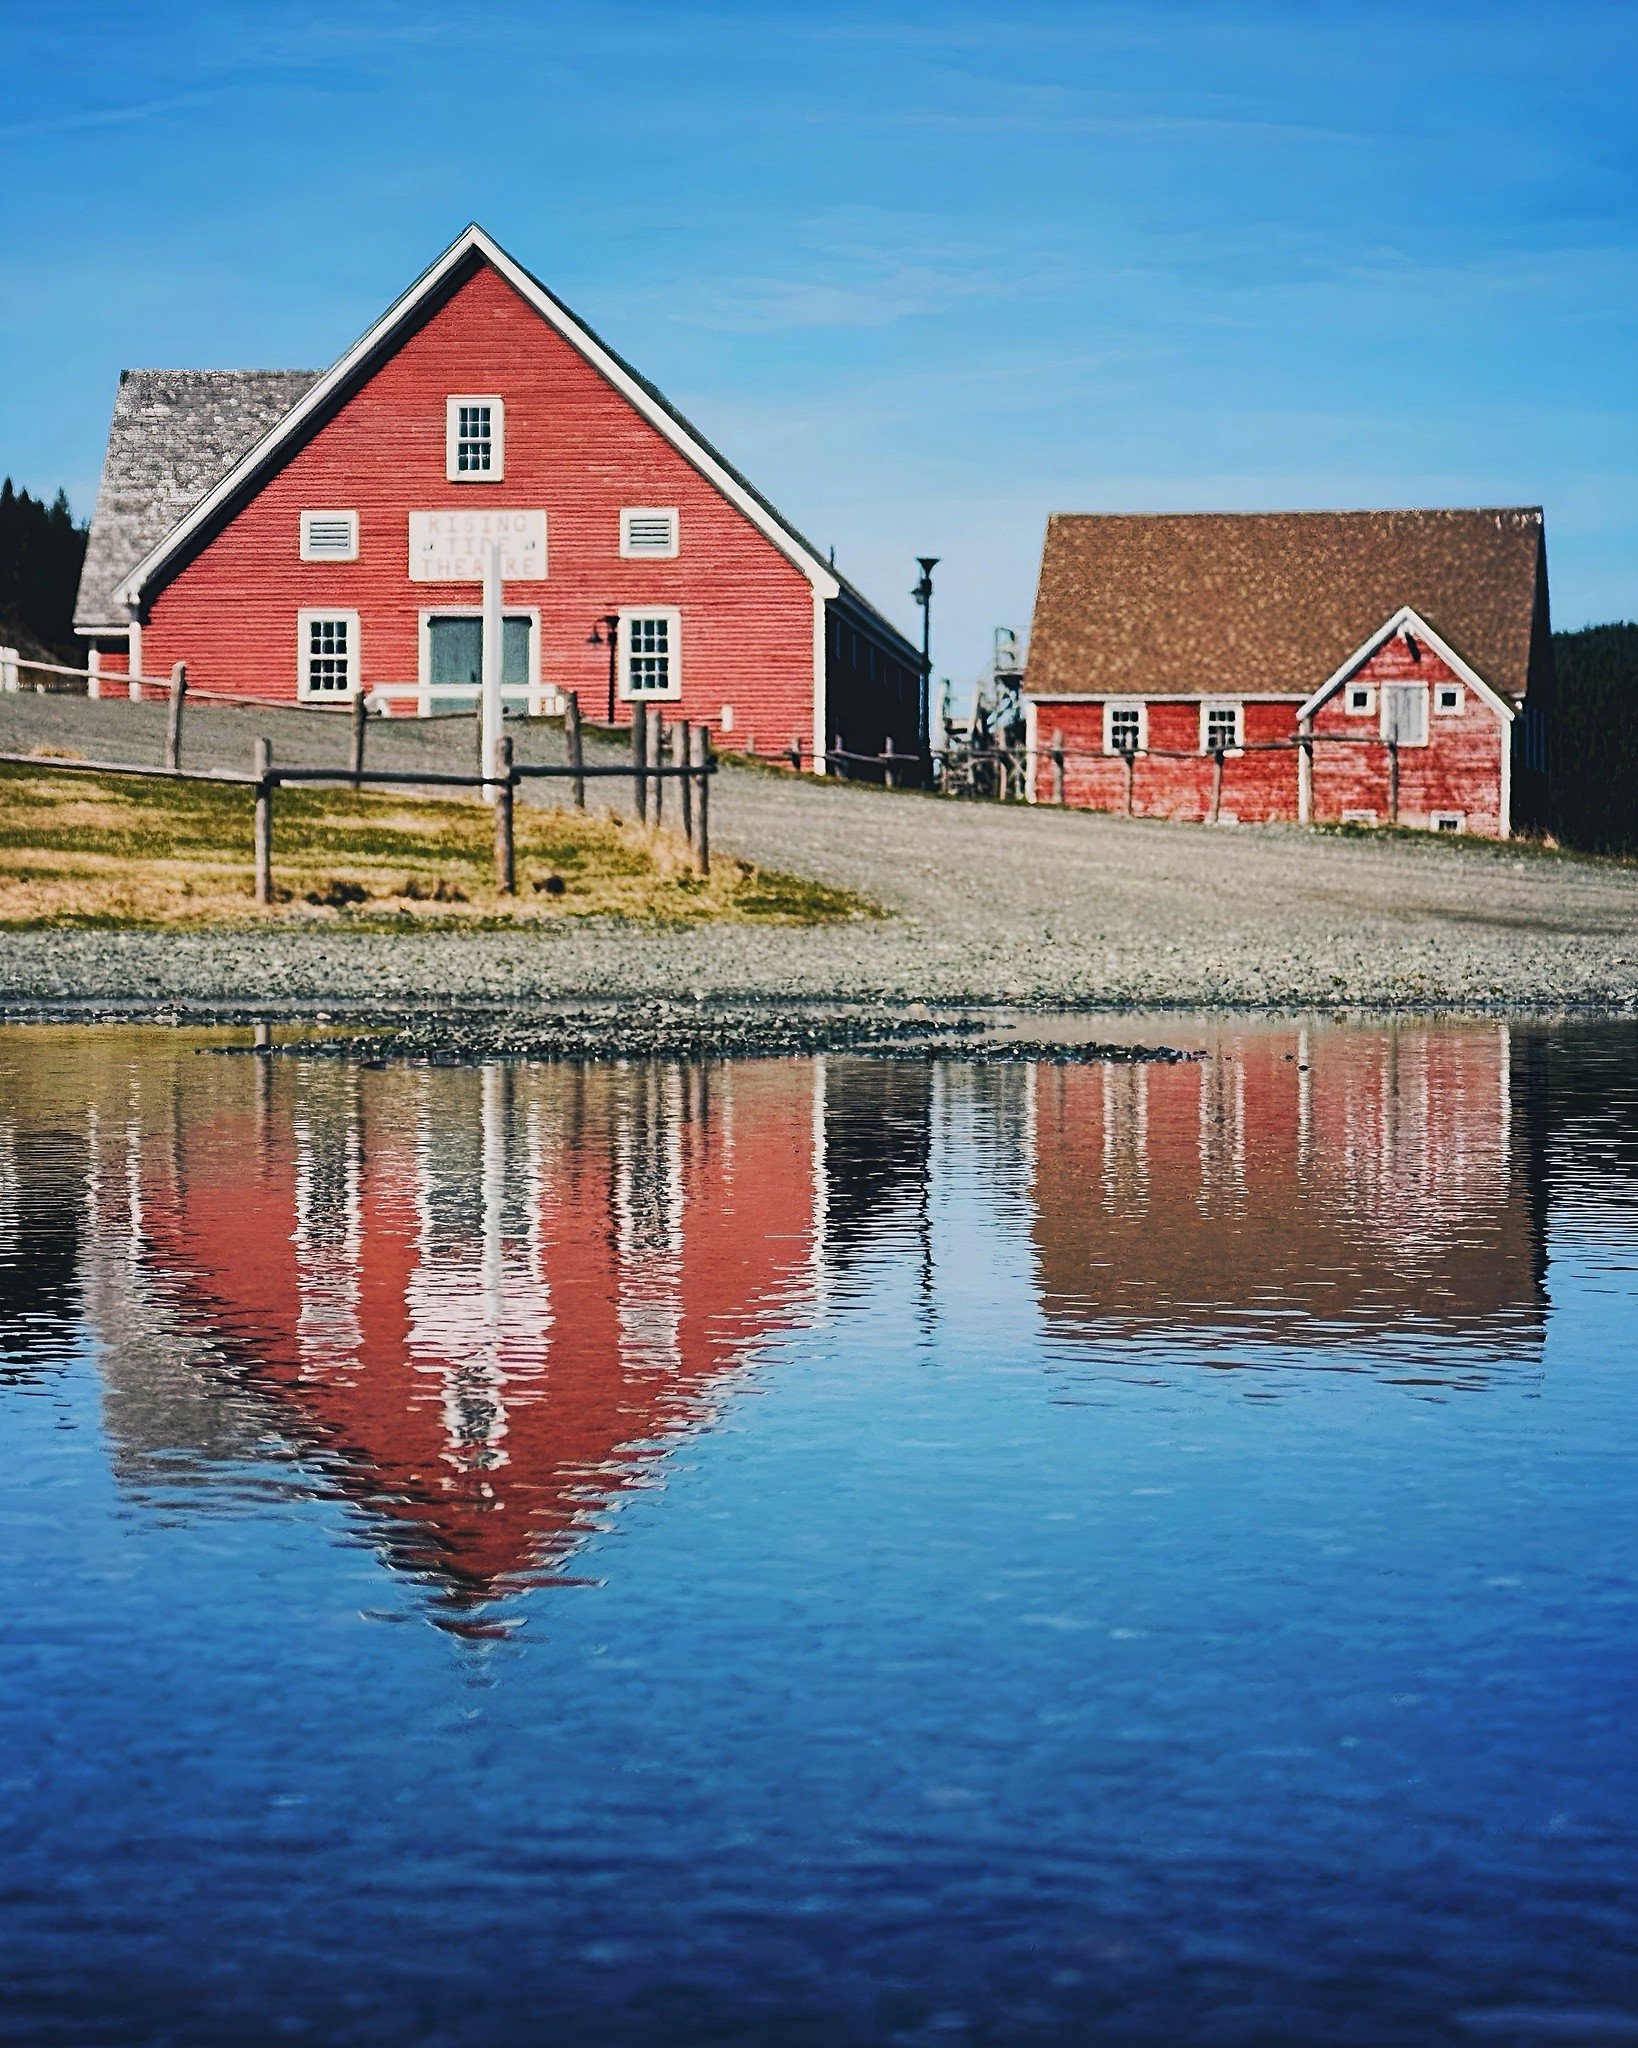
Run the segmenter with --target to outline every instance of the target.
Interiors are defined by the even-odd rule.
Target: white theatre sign
[[[444,511],[421,511],[409,513],[409,579],[430,582],[481,582],[488,548],[497,541],[502,549],[501,576],[505,582],[545,579],[547,572],[546,515],[544,511],[475,508]]]

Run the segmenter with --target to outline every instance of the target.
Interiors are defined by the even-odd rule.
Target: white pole
[[[484,776],[493,778],[498,772],[502,714],[501,684],[503,655],[502,554],[500,542],[492,542],[485,548],[482,602],[481,731],[481,751]],[[498,801],[499,790],[491,784],[483,792],[490,802]]]

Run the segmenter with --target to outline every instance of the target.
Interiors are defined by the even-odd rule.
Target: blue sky
[[[1542,502],[1558,624],[1638,615],[1638,10],[1627,4],[1344,4],[1012,4],[742,5],[308,4],[110,7],[0,0],[7,85],[0,129],[0,470],[90,509],[116,373],[124,365],[325,365],[474,217],[653,379],[902,625],[916,552],[941,554],[934,659],[964,681],[983,661],[992,624],[1026,625],[1047,511]]]

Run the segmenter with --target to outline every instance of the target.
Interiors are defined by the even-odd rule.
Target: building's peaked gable
[[[1310,719],[1326,700],[1392,639],[1405,633],[1425,644],[1505,722],[1513,720],[1515,708],[1462,657],[1415,608],[1404,604],[1334,670],[1322,685],[1297,709],[1298,721]]]
[[[122,603],[140,605],[150,584],[202,534],[319,425],[362,373],[388,352],[439,294],[476,263],[488,264],[530,306],[807,578],[820,601],[837,597],[845,586],[830,565],[656,390],[474,222],[440,256],[285,414],[263,434],[133,568],[118,591]]]

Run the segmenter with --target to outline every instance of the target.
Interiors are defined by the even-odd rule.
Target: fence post
[[[494,818],[494,833],[496,884],[499,892],[508,895],[516,894],[514,822],[514,795],[516,779],[513,768],[513,740],[503,734],[497,741],[499,785],[495,791]]]
[[[1214,826],[1219,823],[1224,757],[1224,751],[1221,747],[1213,749],[1213,763],[1209,814],[1207,822]]]
[[[1313,744],[1310,721],[1304,721],[1298,731],[1298,783],[1297,798],[1298,822],[1305,825],[1312,822],[1313,806]]]
[[[271,772],[271,747],[268,738],[257,737],[254,747],[254,769],[256,777],[254,831],[255,902],[259,905],[269,905],[272,900],[272,809],[274,785]]]
[[[1124,815],[1129,818],[1134,815],[1134,788],[1136,749],[1128,748],[1123,750],[1125,778],[1124,787]]]
[[[1065,776],[1063,734],[1062,729],[1054,729],[1051,736],[1051,801],[1060,808],[1065,802]]]
[[[832,743],[833,757],[836,762],[836,771],[844,781],[851,779],[850,769],[843,754],[841,733],[833,735]]]
[[[663,714],[656,708],[650,724],[649,741],[649,767],[656,772],[664,765],[665,733]],[[652,824],[658,829],[662,821],[663,809],[664,778],[654,772],[652,779],[650,806]]]
[[[698,786],[695,805],[693,845],[695,869],[702,875],[709,875],[709,753],[707,728],[701,726],[693,729],[690,738],[691,761],[697,771]]]
[[[1397,739],[1390,739],[1388,743],[1389,757],[1388,802],[1388,823],[1396,826],[1399,821],[1400,776],[1399,771],[1399,745]]]
[[[685,770],[690,763],[691,729],[689,721],[680,719],[672,728],[672,766]],[[677,778],[683,835],[692,844],[693,828],[692,777],[685,773]]]
[[[352,729],[351,734],[351,766],[355,784],[361,781],[364,769],[366,721],[366,707],[364,693],[361,689],[354,694],[351,704]]]
[[[888,735],[883,742],[883,771],[885,788],[891,790],[897,787],[895,768],[893,739]]]
[[[100,700],[101,692],[100,678],[101,658],[101,650],[93,645],[87,652],[87,698],[94,701]]]
[[[179,662],[172,667],[171,676],[165,762],[167,767],[174,770],[180,767],[183,709],[186,691],[186,674],[185,663]]]
[[[793,734],[789,754],[793,771],[800,773],[801,765],[802,743],[800,734]]]
[[[995,750],[997,765],[997,800],[1003,804],[1010,800],[1010,755],[1007,749],[999,748]]]
[[[565,733],[568,761],[573,772],[572,795],[575,807],[583,812],[585,807],[584,757],[578,691],[571,689],[565,693]]]
[[[648,708],[646,703],[639,700],[632,703],[631,746],[635,812],[639,823],[647,823],[647,742]]]
[[[0,694],[17,694],[20,688],[19,651],[11,647],[0,647]]]

